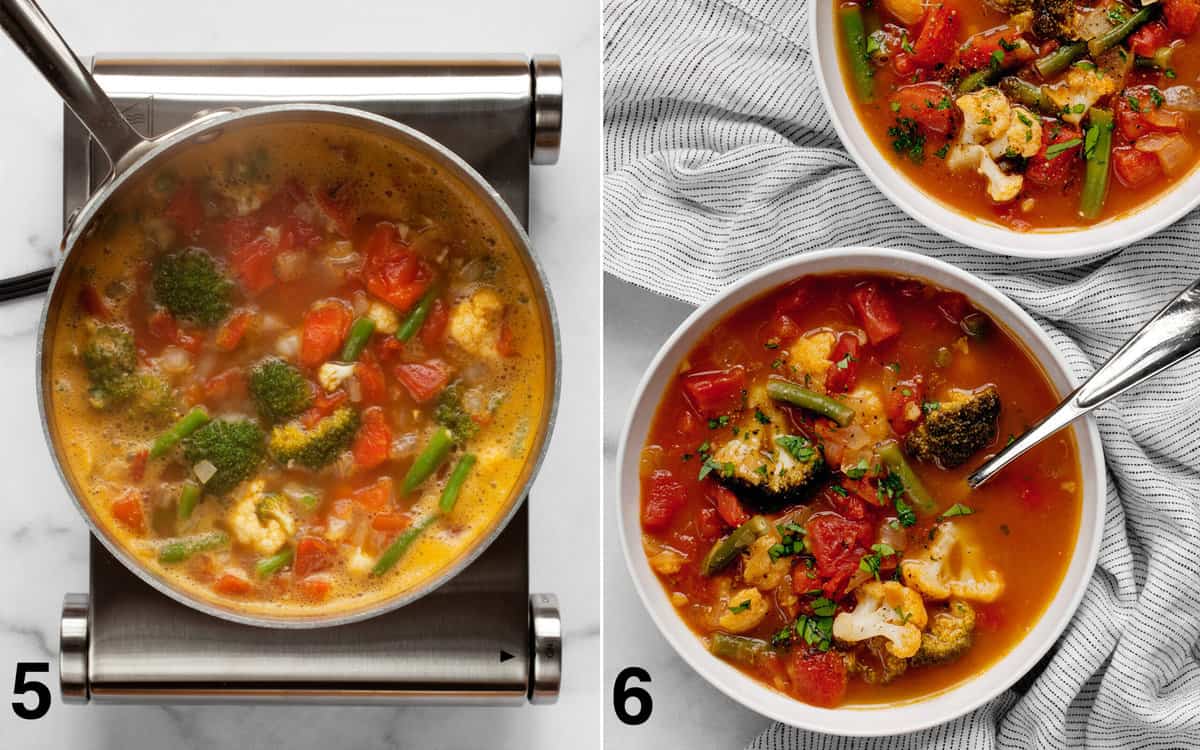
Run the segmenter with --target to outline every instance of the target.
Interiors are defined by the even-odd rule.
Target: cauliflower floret
[[[341,386],[343,382],[349,378],[355,373],[356,363],[326,362],[320,366],[317,375],[318,381],[325,391],[332,392]]]
[[[769,604],[756,587],[750,587],[738,591],[729,598],[727,609],[719,618],[719,624],[722,629],[732,633],[740,633],[745,632],[757,626],[765,617],[769,609]]]
[[[504,303],[492,289],[483,288],[474,292],[471,296],[455,305],[450,311],[447,330],[450,338],[461,348],[476,355],[488,358],[498,358],[497,344],[500,325],[504,310]]]
[[[229,515],[229,526],[237,543],[251,547],[261,555],[275,554],[284,546],[295,531],[295,520],[277,496],[269,496],[264,493],[265,484],[264,480],[255,480],[246,485]]]
[[[969,168],[973,168],[986,178],[988,182],[987,192],[990,198],[997,203],[1007,202],[1016,198],[1023,186],[1023,175],[1009,175],[1002,171],[984,147],[971,144],[956,144],[951,150],[947,162],[951,169],[957,171]]]
[[[1005,156],[1012,157],[1032,157],[1040,151],[1042,140],[1042,128],[1039,118],[1029,110],[1019,106],[1012,106],[1011,111],[1012,115],[1009,126],[1004,137],[997,139],[986,147],[994,160]]]
[[[917,592],[895,581],[871,581],[856,588],[857,603],[853,611],[839,613],[834,620],[832,634],[837,640],[854,643],[876,637],[887,638],[887,651],[894,656],[902,658],[912,657],[920,648],[922,631],[927,622],[927,614],[921,597]]]
[[[963,114],[963,123],[960,133],[960,141],[965,144],[985,144],[1002,137],[1008,132],[1012,118],[1012,108],[1006,96],[997,87],[986,87],[977,91],[963,95],[957,98],[955,103]]]
[[[965,529],[951,522],[945,522],[938,526],[931,542],[918,557],[901,560],[900,569],[904,582],[932,600],[944,600],[952,597],[983,602],[994,602],[1004,591],[1004,580],[1001,572],[987,566],[977,545]]]
[[[1073,66],[1062,81],[1043,87],[1043,92],[1062,113],[1062,120],[1076,125],[1081,121],[1086,113],[1100,98],[1112,94],[1117,90],[1119,82],[1115,77],[1107,75],[1097,69],[1093,64],[1084,62]]]
[[[1023,187],[1023,176],[1006,174],[995,161],[1003,157],[1031,157],[1041,149],[1042,130],[1039,118],[1026,108],[1012,105],[1002,92],[994,87],[987,87],[978,91],[961,96],[955,101],[965,118],[959,137],[947,157],[947,164],[954,172],[973,168],[988,180],[988,196],[994,201],[1001,203],[1015,199]]]
[[[664,575],[673,575],[679,572],[688,558],[680,553],[670,549],[662,549],[648,558],[651,567],[657,572]]]
[[[375,330],[381,334],[390,335],[395,334],[399,327],[399,318],[396,309],[386,303],[376,300],[372,300],[365,316],[375,323]]]
[[[361,548],[355,547],[346,560],[346,569],[353,575],[357,577],[364,578],[370,574],[377,560],[366,554]]]
[[[810,389],[819,392],[824,392],[827,373],[832,364],[830,359],[835,343],[835,337],[832,332],[823,331],[801,337],[794,342],[788,351],[788,363],[794,370],[794,375],[801,377],[801,384]]]
[[[790,570],[792,563],[792,559],[784,557],[774,560],[770,558],[770,549],[781,541],[778,531],[772,525],[768,533],[755,540],[744,559],[742,577],[744,581],[763,591],[768,591],[776,589]]]

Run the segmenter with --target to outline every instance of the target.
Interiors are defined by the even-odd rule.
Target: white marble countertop
[[[435,709],[240,707],[166,708],[62,705],[55,686],[51,713],[36,722],[16,719],[9,707],[15,661],[50,661],[56,674],[58,616],[64,592],[86,590],[86,530],[59,484],[43,442],[34,397],[34,331],[42,300],[0,304],[0,388],[4,426],[0,435],[0,485],[3,489],[0,541],[0,746],[15,748],[194,748],[215,746],[308,748],[467,747],[548,748],[571,736],[575,746],[598,747],[603,699],[600,680],[599,439],[596,394],[600,388],[599,185],[600,140],[599,3],[588,0],[444,0],[434,3],[367,1],[331,5],[300,0],[228,0],[82,3],[75,0],[41,0],[45,10],[79,52],[337,53],[468,52],[554,52],[564,59],[566,103],[563,152],[558,165],[533,169],[531,232],[557,297],[565,359],[564,384],[556,433],[533,495],[531,590],[558,593],[565,629],[565,669],[561,698],[556,706],[503,709]],[[0,226],[0,277],[46,267],[58,242],[61,211],[61,108],[52,91],[6,39],[0,41],[0,67],[6,95],[0,98],[0,199],[4,220]]]
[[[771,722],[728,698],[693,671],[662,637],[641,602],[630,579],[621,548],[616,515],[615,478],[616,451],[620,433],[639,382],[659,347],[694,308],[606,275],[605,280],[605,415],[604,448],[606,489],[604,558],[605,590],[604,625],[604,672],[606,689],[611,692],[616,675],[627,666],[641,666],[652,676],[650,684],[630,683],[648,689],[653,699],[653,711],[647,723],[632,727],[622,724],[610,709],[605,712],[605,739],[607,747],[637,750],[644,748],[742,748]]]

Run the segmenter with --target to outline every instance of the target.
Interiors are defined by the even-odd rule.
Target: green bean
[[[704,575],[711,576],[728,566],[738,555],[741,551],[750,547],[756,539],[768,533],[770,529],[770,524],[764,516],[756,515],[751,518],[725,537],[715,543],[702,562],[701,570]]]
[[[461,457],[449,477],[440,499],[439,508],[442,513],[448,513],[452,511],[462,486],[474,465],[476,461],[476,455],[468,453]]]
[[[957,90],[957,94],[964,94],[976,91],[990,84],[999,76],[1001,72],[998,68],[989,67],[974,72],[962,78],[958,85]]]
[[[419,331],[428,315],[441,290],[441,285],[435,281],[428,289],[397,330],[395,336],[400,341],[407,342]]]
[[[1044,93],[1041,87],[1014,76],[1009,76],[1002,79],[999,84],[1001,91],[1011,100],[1023,106],[1046,115],[1055,116],[1059,114],[1059,109]]]
[[[832,398],[815,392],[781,378],[772,377],[767,384],[767,393],[773,399],[826,416],[842,427],[848,426],[856,414],[850,407]]]
[[[316,495],[309,493],[294,499],[306,512],[314,512],[319,506],[322,500]]]
[[[454,443],[452,435],[445,427],[439,426],[432,435],[428,443],[418,455],[404,478],[402,486],[404,494],[409,494],[419,485],[431,476],[447,458]]]
[[[341,355],[341,360],[345,362],[353,362],[361,355],[376,327],[375,321],[367,317],[360,317],[354,321],[351,327]]]
[[[1135,64],[1138,68],[1149,69],[1170,70],[1172,63],[1173,56],[1176,46],[1165,46],[1157,49],[1151,57],[1135,56]]]
[[[185,560],[195,554],[225,546],[229,541],[228,536],[222,532],[216,531],[204,534],[167,540],[159,549],[158,560],[162,563],[177,563]]]
[[[1086,218],[1093,219],[1099,216],[1105,202],[1109,179],[1109,166],[1113,126],[1112,114],[1107,110],[1094,107],[1089,110],[1089,126],[1086,133],[1084,150],[1086,162],[1085,175],[1080,201],[1080,214]]]
[[[1127,18],[1122,22],[1103,34],[1090,40],[1087,44],[1088,50],[1093,57],[1098,56],[1125,40],[1131,34],[1151,19],[1157,11],[1157,5],[1148,5]]]
[[[154,441],[149,452],[149,458],[158,458],[164,455],[181,440],[208,422],[210,418],[205,409],[199,405],[192,409],[174,425],[159,435]]]
[[[841,7],[839,13],[840,26],[851,67],[851,78],[860,99],[866,103],[874,100],[874,87],[873,74],[866,48],[866,34],[863,16],[860,8],[856,4]]]
[[[1086,42],[1075,42],[1063,45],[1035,61],[1032,65],[1043,78],[1050,78],[1064,71],[1085,54],[1089,48]]]
[[[255,566],[256,574],[261,577],[270,576],[277,572],[286,565],[292,562],[294,555],[294,549],[288,548],[272,556],[260,559]]]
[[[764,640],[716,632],[712,636],[709,643],[709,652],[721,658],[752,666],[756,664],[769,650],[768,644]]]
[[[880,458],[887,467],[903,484],[905,493],[914,504],[923,511],[927,513],[933,512],[935,508],[934,500],[919,478],[905,459],[896,441],[889,441],[880,446],[878,452]]]
[[[381,554],[371,572],[372,577],[382,575],[395,565],[411,545],[424,530],[436,520],[437,516],[431,516],[420,522],[410,527],[394,540],[390,546]]]
[[[179,520],[186,520],[190,518],[202,495],[202,489],[200,485],[191,481],[186,481],[182,486],[178,502],[177,515]]]

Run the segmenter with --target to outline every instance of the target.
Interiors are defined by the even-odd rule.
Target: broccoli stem
[[[419,331],[428,315],[441,290],[441,284],[435,281],[428,289],[397,330],[395,337],[402,342],[407,342]]]
[[[751,666],[755,665],[761,657],[768,653],[768,645],[765,641],[758,639],[717,632],[712,635],[709,644],[709,651],[718,657]]]
[[[1087,43],[1088,50],[1093,57],[1100,55],[1123,41],[1131,34],[1151,19],[1157,11],[1157,5],[1148,5],[1132,15],[1104,34],[1094,38]]]
[[[354,321],[351,327],[341,355],[341,360],[345,362],[354,362],[360,356],[374,332],[376,325],[372,319],[365,317],[360,317]]]
[[[160,548],[158,558],[161,563],[180,563],[195,554],[225,546],[229,540],[228,536],[222,532],[216,531],[205,534],[168,540]]]
[[[404,478],[402,486],[404,494],[409,494],[434,473],[447,458],[454,444],[453,436],[445,427],[439,426],[432,435],[428,443],[418,455]]]
[[[381,554],[371,572],[371,576],[381,576],[393,567],[417,538],[436,520],[437,516],[431,516],[411,527],[404,532]]]
[[[197,406],[192,409],[174,425],[159,435],[154,441],[149,452],[149,458],[159,458],[164,455],[181,440],[209,422],[210,418],[206,410],[202,406]]]
[[[439,501],[439,508],[442,513],[449,513],[453,510],[462,486],[474,465],[476,461],[476,455],[468,453],[463,455],[455,466],[447,482]]]
[[[773,399],[826,416],[842,427],[848,426],[856,414],[850,407],[832,398],[815,392],[781,378],[772,377],[767,384],[767,393]]]
[[[292,548],[288,548],[272,556],[261,559],[255,565],[256,574],[261,577],[266,577],[272,575],[291,562],[294,556],[294,552]]]
[[[184,483],[180,493],[178,504],[177,513],[179,520],[185,520],[189,519],[202,496],[202,488],[195,482],[188,481]]]
[[[1035,61],[1032,65],[1043,78],[1050,78],[1064,71],[1085,54],[1088,50],[1088,44],[1084,42],[1076,42],[1063,45]]]
[[[1089,150],[1085,147],[1086,162],[1084,183],[1082,188],[1080,200],[1080,214],[1086,218],[1093,219],[1099,216],[1105,202],[1109,179],[1109,166],[1113,127],[1112,113],[1107,110],[1093,107],[1089,111],[1089,126],[1085,143],[1092,141],[1095,145]]]
[[[851,68],[851,78],[860,100],[868,103],[874,99],[874,89],[873,74],[866,48],[866,33],[863,15],[858,5],[848,5],[839,9],[840,28],[846,48]]]
[[[736,529],[727,536],[716,542],[702,561],[701,570],[704,575],[711,576],[716,574],[733,562],[741,551],[748,548],[760,537],[770,532],[770,524],[764,516],[755,515]]]
[[[878,450],[879,456],[890,472],[899,478],[904,487],[904,492],[913,503],[924,512],[930,513],[935,510],[934,500],[919,478],[905,459],[898,444],[894,441],[888,441],[880,446]]]

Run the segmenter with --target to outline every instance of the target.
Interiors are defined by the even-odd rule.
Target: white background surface
[[[296,0],[162,0],[158,2],[42,0],[43,8],[81,55],[97,52],[255,53],[554,52],[564,57],[566,107],[562,156],[557,166],[532,169],[531,235],[550,279],[560,318],[564,355],[564,386],[555,436],[532,498],[531,590],[558,593],[565,627],[565,670],[561,700],[556,706],[504,709],[64,707],[57,694],[57,627],[63,593],[86,590],[86,531],[54,473],[41,433],[34,396],[34,333],[42,300],[0,304],[0,658],[0,746],[11,748],[183,749],[215,746],[311,748],[546,748],[599,746],[601,707],[609,705],[600,677],[600,411],[600,297],[599,204],[600,146],[599,3],[592,0],[443,0],[433,3],[371,1],[319,3]],[[30,271],[52,263],[61,224],[61,108],[53,93],[7,39],[0,39],[0,249],[0,276]],[[22,722],[9,709],[14,662],[52,661],[55,703],[45,719]]]
[[[769,720],[727,698],[695,673],[662,637],[640,601],[628,573],[620,543],[616,513],[615,468],[617,443],[638,384],[658,349],[694,308],[606,275],[605,280],[605,412],[604,449],[605,467],[604,558],[605,586],[604,631],[604,669],[606,688],[610,693],[617,674],[627,666],[641,666],[652,676],[649,685],[633,680],[629,684],[647,689],[653,698],[653,710],[647,723],[631,727],[622,724],[611,709],[605,711],[605,746],[633,750],[645,748],[741,748],[770,724]],[[636,702],[629,701],[630,710],[636,710]]]

